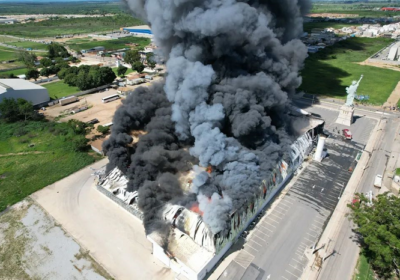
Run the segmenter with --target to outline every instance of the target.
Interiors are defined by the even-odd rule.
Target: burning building
[[[307,49],[298,38],[302,33],[302,16],[309,9],[309,0],[232,0],[226,1],[212,0],[188,1],[125,0],[127,6],[151,26],[160,60],[166,61],[167,73],[165,80],[146,88],[139,88],[125,100],[114,116],[112,134],[103,147],[109,159],[105,177],[100,180],[99,187],[118,199],[130,211],[142,219],[148,238],[153,244],[153,253],[168,266],[189,279],[201,279],[216,263],[245,228],[280,189],[311,150],[314,142],[323,125],[323,121],[302,114],[293,109],[291,101],[301,83],[299,72],[307,55]],[[143,131],[137,142],[133,140],[134,131]]]

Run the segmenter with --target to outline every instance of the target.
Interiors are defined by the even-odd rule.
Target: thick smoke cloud
[[[139,190],[147,226],[154,225],[156,218],[154,208],[170,199],[190,204],[197,199],[204,220],[215,234],[228,228],[229,213],[253,198],[256,189],[297,137],[291,125],[293,119],[289,114],[290,98],[301,83],[299,72],[307,55],[306,47],[297,39],[302,32],[303,15],[308,11],[310,4],[308,0],[190,0],[171,1],[155,0],[124,0],[134,14],[148,22],[151,26],[156,44],[160,47],[159,54],[166,62],[167,74],[164,86],[159,84],[147,89],[138,89],[125,102],[115,115],[112,136],[105,146],[110,162],[108,170],[118,165],[130,178],[130,189]],[[190,170],[196,163],[203,167],[212,166],[213,170],[209,176],[194,166],[196,175],[190,195],[177,191],[176,183],[158,183],[164,176]],[[131,140],[130,132],[136,129],[144,130],[148,133],[141,137],[137,145],[129,147]],[[160,189],[161,198],[154,194]]]

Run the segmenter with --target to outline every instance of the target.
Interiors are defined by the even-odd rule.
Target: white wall
[[[16,99],[21,98],[26,100],[32,102],[33,105],[35,105],[50,101],[50,98],[47,89],[43,88],[45,89],[31,89],[21,90],[7,89],[7,91],[1,94],[0,95],[0,102],[5,98],[12,98]]]

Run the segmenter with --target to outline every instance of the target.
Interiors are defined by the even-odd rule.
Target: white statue
[[[346,104],[344,105],[351,107],[353,106],[353,102],[359,85],[362,79],[363,79],[363,75],[361,75],[361,77],[359,81],[358,82],[354,81],[353,80],[352,85],[346,88],[347,96]]]

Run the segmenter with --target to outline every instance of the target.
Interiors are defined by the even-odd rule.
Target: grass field
[[[311,32],[312,29],[317,28],[333,28],[337,29],[350,26],[354,26],[354,24],[339,23],[331,22],[306,22],[308,23],[304,23],[304,31],[307,32]]]
[[[11,45],[18,47],[25,48],[29,48],[37,50],[46,50],[47,45],[45,44],[35,42],[27,41],[12,41],[14,42],[9,42],[6,44]]]
[[[0,36],[0,42],[2,43],[6,43],[16,41],[16,40],[15,38],[11,38],[7,36],[1,35]]]
[[[337,43],[333,46],[324,49],[306,59],[305,66],[302,72],[303,82],[301,89],[308,93],[334,97],[344,99],[346,96],[346,88],[351,84],[353,80],[358,80],[363,73],[364,78],[358,89],[358,94],[369,95],[371,104],[383,104],[396,86],[400,79],[400,72],[396,71],[369,66],[363,66],[356,63],[363,61],[376,52],[391,43],[392,39],[378,38],[353,38]]]
[[[353,14],[357,14],[361,17],[386,17],[399,16],[400,12],[387,12],[378,10],[382,7],[389,6],[399,6],[399,4],[391,3],[354,3],[350,4],[342,3],[314,3],[312,8],[311,13],[330,13]]]
[[[96,158],[85,152],[78,152],[74,150],[71,135],[66,133],[65,124],[42,122],[34,122],[7,124],[0,122],[0,129],[2,132],[0,135],[0,213],[8,206],[17,202],[36,191],[65,177],[94,162]],[[29,144],[34,144],[34,147],[29,148]],[[17,155],[16,153],[27,153]]]
[[[139,48],[143,48],[150,44],[151,40],[149,38],[133,37],[127,37],[119,39],[113,40],[108,40],[98,41],[94,39],[90,40],[89,38],[79,38],[70,40],[66,43],[70,48],[76,50],[74,51],[79,51],[85,49],[90,49],[98,46],[102,46],[106,48],[106,50],[115,50],[125,48],[129,48],[128,44],[134,43],[139,45],[138,49]]]
[[[22,37],[37,38],[50,37],[69,34],[82,34],[94,32],[112,31],[118,30],[122,27],[140,25],[144,24],[140,20],[136,19],[131,16],[122,14],[117,16],[108,17],[86,18],[62,19],[61,18],[37,22],[22,24],[4,25],[0,25],[0,34],[22,36]]]
[[[4,61],[13,60],[17,58],[17,51],[13,49],[10,48],[0,47],[0,61]]]
[[[353,276],[352,280],[374,280],[374,273],[367,261],[366,257],[362,254],[360,254],[358,261],[356,270],[358,271],[353,275]]]
[[[70,95],[74,94],[75,93],[80,92],[79,88],[75,87],[72,87],[66,84],[62,81],[56,81],[58,82],[47,83],[49,84],[44,84],[43,87],[47,88],[49,94],[52,99],[56,99]]]
[[[68,2],[64,1],[60,2],[51,1],[51,6],[47,3],[41,3],[37,1],[33,3],[14,3],[18,1],[7,1],[7,3],[0,3],[0,14],[6,15],[15,14],[85,14],[83,15],[110,13],[120,13],[124,12],[129,13],[126,9],[121,8],[121,3],[117,2],[112,2],[108,1],[103,3],[97,1],[95,2],[83,1],[78,2]]]
[[[26,68],[22,68],[20,69],[12,70],[4,71],[0,71],[0,75],[10,74],[13,73],[15,75],[20,75],[25,74],[28,69]]]

